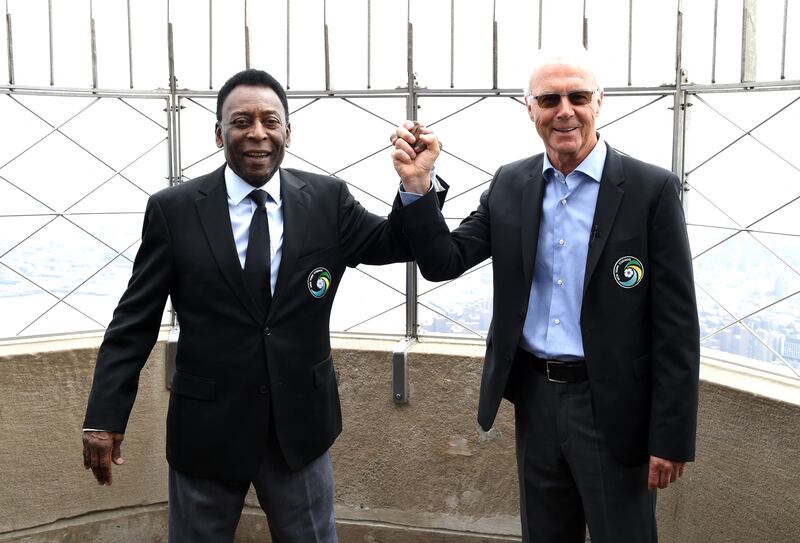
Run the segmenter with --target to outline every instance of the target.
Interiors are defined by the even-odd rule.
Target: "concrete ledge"
[[[128,543],[132,542],[167,543],[167,503],[161,503],[148,506],[124,508],[111,511],[96,512],[54,522],[46,525],[20,530],[10,534],[0,534],[0,543]]]
[[[333,338],[344,422],[343,434],[333,447],[337,525],[343,543],[462,543],[519,541],[518,501],[514,448],[513,409],[504,401],[494,429],[483,433],[475,422],[483,352],[482,344],[455,340],[424,340],[411,348],[408,361],[410,396],[408,404],[396,406],[391,399],[391,354],[398,338]],[[139,393],[122,450],[127,463],[115,469],[113,487],[98,487],[80,464],[80,428],[100,337],[90,335],[0,344],[0,435],[5,436],[0,455],[0,543],[166,541],[166,463],[164,459],[164,421],[169,392],[165,388],[165,342],[159,341],[141,375]],[[709,361],[702,362],[697,461],[689,466],[686,476],[667,491],[659,493],[659,530],[661,543],[800,542],[800,491],[800,382]],[[268,541],[266,522],[253,495],[249,495],[236,542]]]
[[[715,359],[703,358],[701,362],[700,377],[702,381],[719,385],[747,393],[775,400],[784,403],[800,406],[800,380],[779,375],[766,373],[747,366],[730,364]]]
[[[402,511],[373,511],[365,515],[354,515],[362,518],[350,518],[350,513],[337,505],[336,512],[337,519],[336,524],[339,540],[344,543],[520,543],[520,536],[498,534],[492,528],[483,533],[478,529],[465,529],[465,523],[450,529],[435,526],[454,525],[454,518],[443,518],[435,519],[432,514],[424,518],[415,518]],[[247,506],[243,514],[236,535],[235,543],[263,543],[271,540],[263,512],[259,508]],[[518,527],[518,519],[514,518],[512,523]]]
[[[167,543],[167,503],[142,507],[134,507],[82,515],[43,526],[31,528],[0,536],[0,543],[129,543],[133,541],[140,543]],[[337,532],[341,542],[392,543],[518,543],[521,538],[488,533],[468,532],[411,525],[404,522],[349,520],[340,517],[337,521]],[[262,510],[248,506],[244,511],[235,538],[235,543],[270,543],[271,539]],[[403,517],[403,512],[397,512],[390,517]]]
[[[158,342],[141,373],[139,391],[122,448],[126,464],[115,468],[113,487],[99,487],[82,465],[81,430],[100,337],[85,336],[35,342],[15,342],[0,347],[0,433],[3,437],[0,456],[0,534],[44,525],[63,519],[76,518],[83,514],[166,502],[165,415],[168,400],[164,374],[164,342]]]
[[[371,527],[382,530],[397,530],[408,529],[410,533],[441,534],[451,538],[457,535],[465,537],[494,538],[499,541],[519,541],[520,523],[518,515],[488,515],[476,518],[454,514],[432,513],[411,513],[407,511],[392,509],[351,509],[338,504],[336,508],[337,525],[347,525]],[[361,541],[361,539],[345,540],[346,541]]]
[[[518,537],[510,537],[487,534],[478,534],[419,528],[405,526],[376,523],[341,521],[337,523],[337,532],[342,542],[393,543],[517,543],[522,540]]]

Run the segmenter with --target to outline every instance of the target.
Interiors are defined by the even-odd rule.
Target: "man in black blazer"
[[[451,233],[428,190],[427,167],[432,166],[435,153],[423,160],[415,156],[408,122],[395,131],[393,159],[407,194],[400,193],[393,214],[407,236],[423,276],[435,281],[452,279],[491,256],[494,276],[494,316],[488,334],[477,421],[485,429],[492,427],[502,396],[514,402],[523,536],[524,542],[583,543],[587,522],[593,543],[656,542],[655,491],[675,481],[694,457],[698,390],[699,334],[690,251],[676,176],[669,171],[635,160],[604,144],[594,126],[604,97],[584,51],[572,56],[546,56],[532,73],[526,93],[527,111],[545,145],[546,152],[500,167],[476,209]],[[641,125],[641,137],[647,137],[647,127]]]
[[[152,195],[146,209],[141,243],[130,279],[100,348],[84,425],[84,462],[100,484],[112,484],[111,464],[121,464],[120,446],[136,393],[139,373],[156,339],[168,295],[180,319],[180,336],[167,420],[167,456],[169,463],[169,524],[171,542],[232,542],[246,493],[252,481],[276,542],[335,542],[331,464],[328,450],[341,430],[340,404],[329,339],[329,318],[333,301],[346,267],[361,263],[378,264],[410,260],[408,245],[387,220],[366,211],[353,197],[340,179],[279,167],[291,138],[286,92],[268,73],[250,69],[233,76],[218,92],[216,134],[217,145],[224,149],[226,164],[211,173]]]

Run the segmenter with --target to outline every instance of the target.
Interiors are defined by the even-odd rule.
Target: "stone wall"
[[[130,463],[114,469],[112,487],[99,487],[82,464],[81,431],[99,340],[95,337],[0,345],[0,490],[0,542],[8,534],[78,517],[87,513],[162,503],[166,502],[165,418],[168,396],[165,390],[164,343],[159,341],[140,377],[139,391],[122,448],[123,457]]]
[[[482,348],[475,344],[428,342],[414,346],[409,356],[410,402],[399,406],[391,401],[391,354],[395,340],[334,339],[335,358],[343,407],[344,431],[333,449],[338,527],[342,542],[421,543],[464,543],[520,541],[512,409],[504,402],[495,427],[488,434],[479,429],[476,419]],[[21,342],[0,346],[0,542],[166,542],[166,464],[164,460],[164,416],[169,395],[165,388],[164,342],[159,342],[141,376],[139,393],[122,449],[126,464],[115,468],[113,487],[98,487],[81,465],[80,430],[99,338],[88,337],[36,342]],[[770,399],[763,385],[759,396],[717,380],[702,381],[697,461],[678,484],[658,495],[661,543],[769,541],[775,543],[800,541],[800,491],[800,385],[789,381],[781,384],[798,401]],[[265,541],[268,528],[251,492],[237,537],[237,542]]]

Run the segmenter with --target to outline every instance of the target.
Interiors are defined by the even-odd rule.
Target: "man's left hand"
[[[391,155],[395,169],[400,177],[405,191],[420,194],[426,194],[430,188],[430,175],[435,161],[441,151],[441,144],[431,130],[423,125],[408,120],[396,128],[390,139],[394,148]]]
[[[648,476],[648,489],[652,491],[657,488],[664,489],[668,487],[670,483],[675,482],[678,478],[682,476],[685,468],[685,462],[676,462],[664,459],[654,456],[650,456]]]

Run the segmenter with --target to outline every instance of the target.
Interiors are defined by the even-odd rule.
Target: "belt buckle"
[[[550,374],[551,362],[555,362],[557,361],[546,360],[546,373],[548,381],[561,384],[565,384],[569,382],[568,381],[556,379],[552,378]],[[555,363],[552,365],[554,366],[557,364]]]

